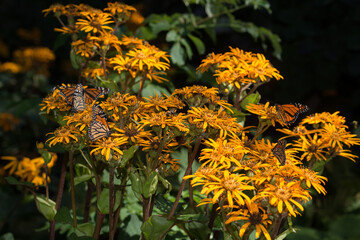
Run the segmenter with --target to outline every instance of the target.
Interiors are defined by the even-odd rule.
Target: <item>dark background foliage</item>
[[[272,15],[265,11],[241,10],[235,14],[241,19],[268,28],[280,36],[282,49],[281,60],[271,56],[272,49],[263,50],[260,41],[255,42],[250,35],[238,33],[229,28],[217,29],[217,43],[203,38],[206,43],[206,53],[213,52],[218,53],[228,51],[228,46],[237,47],[246,51],[261,52],[268,58],[284,77],[281,81],[272,81],[258,89],[262,96],[262,102],[269,101],[279,103],[298,102],[306,104],[310,107],[310,113],[326,111],[332,113],[340,110],[340,115],[345,116],[350,129],[354,128],[352,121],[360,120],[360,2],[356,0],[323,0],[303,1],[271,0]],[[311,228],[289,237],[289,239],[321,239],[335,234],[342,239],[360,236],[355,230],[360,221],[360,203],[360,165],[345,159],[339,158],[333,160],[326,166],[324,174],[329,178],[326,188],[329,193],[325,196],[315,196],[301,218],[297,218],[295,224]],[[32,0],[1,0],[0,5],[0,39],[10,47],[10,52],[20,47],[31,46],[46,46],[55,51],[56,60],[51,69],[50,86],[46,89],[37,89],[21,93],[27,95],[26,100],[36,98],[35,104],[50,91],[50,87],[63,82],[76,82],[76,72],[72,71],[68,59],[69,47],[65,43],[68,39],[52,30],[59,26],[55,18],[50,15],[44,18],[41,11],[53,3],[52,1]],[[31,202],[18,210],[1,234],[11,230],[14,234],[20,229],[31,229],[42,226],[40,215],[36,213],[36,221],[31,210],[35,208]],[[145,0],[136,2],[145,17],[152,13],[165,14],[186,11],[182,1]],[[20,28],[29,29],[39,28],[42,34],[41,42],[27,41],[19,38],[15,31]],[[41,123],[40,118],[33,114],[30,122],[22,126],[23,129],[28,128],[35,132],[36,140],[44,140],[45,132],[27,124],[33,125],[37,122]],[[5,195],[0,201],[9,207],[0,209],[0,215],[3,219],[12,205]],[[29,151],[36,145],[28,141],[34,138],[24,138],[25,143],[21,143],[25,152]],[[102,8],[106,6],[106,1],[83,1],[95,7]],[[192,63],[196,67],[206,55],[193,58]],[[194,8],[194,12],[203,14],[202,9]],[[19,91],[16,86],[6,91]],[[180,83],[178,87],[188,84],[185,80]],[[12,147],[3,142],[0,147]],[[133,0],[126,3],[135,5]],[[360,154],[354,148],[354,154]],[[71,3],[79,4],[79,0]],[[56,187],[56,178],[53,185]],[[1,93],[3,97],[8,95]],[[0,152],[6,152],[2,148]],[[1,92],[5,91],[0,87]]]

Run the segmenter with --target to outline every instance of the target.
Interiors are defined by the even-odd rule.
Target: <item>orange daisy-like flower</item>
[[[141,39],[138,38],[133,36],[129,36],[123,35],[121,39],[121,45],[123,45],[129,47],[138,47],[142,45],[144,45],[145,40]]]
[[[265,188],[258,191],[257,195],[253,198],[258,199],[268,198],[270,204],[277,207],[278,213],[282,213],[284,209],[289,212],[292,216],[296,217],[297,210],[293,207],[296,207],[302,211],[305,210],[304,209],[300,202],[307,201],[312,198],[308,191],[303,189],[298,182],[286,182],[281,178],[275,185],[271,184],[267,184]]]
[[[124,18],[125,16],[129,17],[133,12],[136,12],[136,10],[134,7],[118,2],[108,2],[107,5],[109,7],[105,8],[104,7],[104,11],[108,11],[116,18],[120,18],[118,17]]]
[[[328,152],[326,150],[328,146],[328,141],[323,138],[318,138],[318,134],[315,133],[312,137],[312,135],[301,136],[299,140],[296,140],[294,145],[294,149],[300,151],[300,152],[304,152],[300,158],[303,159],[307,158],[305,159],[308,161],[312,160],[313,158],[317,160],[326,160],[326,156],[324,155]]]
[[[64,120],[67,121],[67,125],[69,125],[73,123],[75,127],[79,128],[80,132],[84,132],[90,125],[93,119],[92,106],[88,104],[84,111],[80,111],[75,113],[71,115],[64,116]]]
[[[123,153],[119,148],[120,146],[126,144],[128,139],[124,138],[119,138],[109,137],[107,138],[103,138],[99,139],[94,143],[90,146],[95,148],[91,150],[89,154],[97,156],[101,159],[106,159],[104,160],[109,161],[111,159],[116,160],[120,160],[120,159],[123,154]]]
[[[325,181],[327,181],[327,178],[323,176],[318,175],[317,172],[311,170],[307,168],[297,168],[297,171],[295,172],[295,176],[306,185],[307,188],[311,188],[312,187],[319,193],[326,194],[326,191],[323,185],[325,185]]]
[[[53,134],[54,136],[48,139],[46,142],[50,141],[49,146],[52,147],[52,146],[58,144],[56,143],[67,144],[65,145],[70,144],[74,142],[78,142],[81,135],[80,131],[74,126],[70,125],[71,126],[65,126],[67,125],[60,127],[57,129],[52,133],[48,133],[47,135],[49,134]]]
[[[120,120],[122,116],[128,116],[130,112],[130,108],[131,109],[135,108],[138,103],[136,96],[131,95],[127,93],[128,94],[122,94],[118,92],[117,92],[112,95],[112,96],[107,98],[105,102],[104,100],[100,105],[101,107],[109,113],[111,117],[114,121],[118,121]]]
[[[324,112],[320,113],[316,113],[313,115],[306,116],[301,122],[300,125],[308,124],[313,125],[323,125],[327,123],[330,123],[336,126],[337,127],[343,127],[346,121],[345,118],[339,115],[338,116],[339,112],[334,112],[336,113],[331,114],[327,112]]]
[[[20,119],[9,113],[3,112],[4,113],[0,113],[0,126],[3,130],[4,132],[13,131],[15,130],[16,124],[17,126],[20,122]]]
[[[115,48],[117,51],[117,52],[121,53],[122,52],[121,49],[120,44],[121,46],[121,42],[116,35],[115,35],[110,32],[100,32],[100,35],[98,36],[92,36],[88,39],[94,41],[103,49],[104,48],[106,48],[107,49],[111,47]]]
[[[40,110],[42,111],[46,110],[46,113],[49,114],[51,110],[55,110],[56,109],[60,111],[70,111],[71,107],[70,105],[66,103],[65,99],[59,95],[50,94],[42,100],[42,103],[38,104],[41,106]]]
[[[111,15],[107,13],[100,12],[96,12],[94,13],[89,13],[82,15],[86,18],[84,19],[78,19],[76,23],[76,24],[79,28],[79,30],[87,32],[91,32],[95,33],[99,32],[112,31],[112,28],[108,26],[107,25],[114,22],[115,21],[111,20]]]
[[[325,140],[329,141],[329,145],[333,148],[339,147],[337,148],[343,149],[343,144],[347,145],[348,146],[356,145],[360,145],[360,139],[356,137],[358,135],[354,134],[349,133],[351,132],[346,131],[346,127],[337,127],[333,124],[325,124],[320,134]]]
[[[244,222],[239,232],[240,239],[243,237],[246,231],[252,231],[254,227],[256,231],[255,238],[257,239],[263,233],[267,240],[271,240],[270,234],[268,233],[267,229],[272,223],[265,211],[260,204],[251,202],[246,202],[246,206],[244,209],[243,205],[239,211],[233,211],[228,214],[231,217],[224,223],[227,224],[237,221],[242,221]]]
[[[230,207],[234,205],[234,200],[243,206],[247,200],[249,202],[251,201],[247,194],[243,191],[252,190],[255,188],[252,186],[248,185],[249,181],[249,177],[242,174],[232,174],[228,170],[224,170],[220,176],[211,175],[208,182],[206,182],[203,186],[201,193],[206,195],[213,194],[212,199],[213,204],[220,201],[224,199],[228,202]],[[205,202],[208,203],[207,199]]]
[[[199,71],[202,73],[203,73],[209,69],[210,68],[218,67],[216,66],[226,57],[222,54],[220,54],[210,53],[212,54],[208,54],[206,58],[202,60],[202,62],[198,68],[196,69]]]
[[[251,104],[247,105],[247,110],[252,113],[258,115],[259,115],[260,119],[267,121],[271,121],[269,122],[273,125],[271,126],[275,126],[275,122],[279,122],[283,127],[285,124],[280,118],[279,120],[278,114],[276,110],[275,106],[270,106],[269,102],[265,103],[267,104]]]
[[[58,16],[62,15],[65,11],[65,7],[61,4],[57,3],[50,5],[50,7],[41,11],[46,14],[44,15],[46,16],[51,12],[52,12],[56,15]]]

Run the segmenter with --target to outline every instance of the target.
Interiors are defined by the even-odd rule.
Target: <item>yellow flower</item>
[[[120,160],[120,159],[123,154],[123,153],[119,148],[120,146],[126,144],[128,139],[124,138],[119,138],[109,137],[107,138],[102,138],[98,140],[93,144],[92,143],[91,147],[95,148],[91,150],[90,154],[93,155],[98,156],[103,159],[104,157],[106,161],[109,161],[110,159],[115,160]]]
[[[191,110],[188,110],[188,115],[189,123],[199,129],[201,129],[205,132],[211,132],[211,130],[216,130],[220,131],[220,135],[225,137],[228,132],[235,136],[241,130],[241,126],[237,123],[236,118],[232,118],[225,112],[224,108],[220,108],[217,112],[209,109],[205,106],[202,108],[193,107]],[[223,128],[224,124],[227,125],[226,128]]]
[[[83,70],[81,74],[82,74],[83,77],[88,78],[97,79],[99,77],[103,77],[104,75],[104,69],[102,68],[87,68]],[[109,72],[106,68],[106,73],[108,74]]]
[[[112,2],[108,2],[107,5],[109,7],[105,8],[104,7],[104,11],[109,11],[117,20],[117,18],[126,19],[125,17],[129,17],[133,12],[136,12],[136,10],[134,7],[124,4],[125,3],[116,2],[110,3]]]
[[[202,149],[201,154],[200,161],[205,161],[202,165],[208,165],[214,168],[220,167],[221,168],[229,169],[233,163],[237,163],[242,160],[244,156],[248,151],[244,147],[240,139],[236,138],[232,138],[228,140],[221,138],[217,138],[216,140],[210,139],[205,141],[203,144],[211,148],[206,148]]]
[[[267,198],[270,204],[277,207],[278,213],[283,213],[284,209],[289,212],[292,216],[296,217],[296,209],[293,208],[296,207],[302,211],[305,210],[301,204],[302,201],[307,201],[312,198],[309,192],[300,187],[299,182],[287,182],[286,183],[284,179],[280,179],[275,185],[271,184],[267,184],[265,188],[260,190],[254,198],[259,199]]]
[[[324,139],[324,141],[329,141],[329,145],[333,148],[339,147],[337,148],[343,149],[343,144],[347,145],[348,146],[356,145],[360,145],[360,139],[356,137],[358,135],[354,134],[349,133],[351,132],[346,131],[347,126],[341,127],[337,127],[336,125],[330,124],[325,124],[323,128],[321,130],[321,135]]]
[[[150,45],[142,45],[137,48],[135,48],[129,51],[126,55],[130,57],[132,60],[131,66],[138,66],[138,67],[140,71],[147,70],[151,70],[156,69],[162,71],[168,70],[170,66],[169,64],[170,60],[169,59],[169,55],[164,51],[162,51],[155,47]]]
[[[144,126],[139,124],[137,125],[134,124],[134,123],[130,123],[123,128],[122,129],[115,127],[115,130],[120,133],[116,133],[112,134],[114,136],[126,139],[129,143],[131,145],[135,143],[135,144],[141,142],[143,138],[144,138],[151,133],[150,132],[143,129]]]
[[[4,113],[0,113],[0,126],[3,130],[4,132],[13,131],[15,130],[16,124],[17,126],[20,122],[20,119],[9,113],[3,112]]]
[[[218,95],[218,89],[216,88],[208,88],[205,86],[202,86],[194,85],[190,87],[186,87],[179,89],[175,89],[175,90],[172,95],[172,96],[176,96],[180,97],[183,101],[187,103],[190,108],[193,107],[201,107],[206,104],[211,103],[209,104],[219,105],[231,111],[232,110],[228,107],[232,105],[230,104],[226,101],[220,99]]]
[[[146,101],[140,103],[143,108],[145,112],[153,112],[166,111],[170,108],[182,109],[184,107],[184,103],[178,99],[172,96],[168,97],[169,96],[164,95],[160,97],[155,93],[155,96],[151,96],[148,98],[144,98]]]
[[[210,53],[212,54],[208,54],[206,58],[202,60],[202,62],[198,68],[196,69],[199,71],[202,73],[203,73],[209,69],[209,68],[213,68],[217,66],[225,57],[223,54],[218,54]]]
[[[71,115],[64,116],[64,120],[67,121],[67,125],[70,125],[71,123],[75,123],[74,126],[78,128],[80,132],[85,132],[90,125],[93,119],[92,107],[91,105],[87,105],[84,111],[81,112],[81,111],[74,113]]]
[[[131,48],[132,47],[138,47],[142,45],[144,45],[144,40],[133,36],[129,36],[123,35],[121,39],[121,45],[123,45]]]
[[[68,126],[65,125],[56,129],[53,133],[49,133],[46,135],[51,134],[55,135],[54,136],[48,139],[46,142],[50,141],[49,146],[56,145],[57,143],[66,144],[70,144],[74,142],[78,142],[81,135],[78,129],[72,125]]]
[[[94,41],[89,39],[90,37],[88,34],[88,38],[84,40],[79,40],[72,42],[72,45],[76,53],[86,58],[90,58],[90,57],[94,56],[96,47],[97,48],[101,48],[100,47],[98,43]]]
[[[161,112],[157,113],[151,112],[143,117],[143,119],[139,122],[141,123],[145,126],[156,127],[164,128],[169,127],[173,127],[180,131],[184,132],[188,132],[189,131],[185,123],[186,116],[182,113],[180,113],[175,116],[170,115],[170,116],[165,112]],[[176,132],[172,132],[173,134]]]
[[[38,157],[33,159],[27,158],[29,157],[18,158],[11,156],[5,156],[1,159],[8,160],[12,161],[3,167],[4,170],[9,170],[9,174],[19,177],[21,180],[34,183],[35,186],[45,185],[46,181],[45,166],[45,161],[43,157]],[[50,161],[47,165],[48,175],[57,159],[57,155],[54,153],[50,153],[51,157]],[[50,182],[50,178],[48,176],[47,182]]]
[[[42,106],[40,110],[42,111],[46,110],[46,113],[49,114],[51,110],[57,109],[60,111],[70,111],[71,107],[70,105],[66,103],[65,99],[59,95],[50,94],[41,101],[43,102],[38,105]]]
[[[112,31],[112,28],[108,26],[105,26],[115,21],[111,20],[111,15],[107,13],[99,12],[92,12],[90,13],[83,13],[83,17],[85,17],[85,19],[78,19],[76,23],[76,24],[79,28],[79,30],[87,32],[94,32],[92,33],[104,32],[107,30]]]
[[[17,169],[18,167],[19,162],[23,160],[22,159],[12,156],[2,156],[1,159],[5,160],[10,161],[9,163],[2,167],[2,169],[7,170],[9,171],[9,175],[13,175]]]
[[[138,102],[136,96],[131,95],[127,93],[126,94],[122,94],[118,92],[117,92],[112,95],[112,96],[107,98],[106,101],[104,101],[100,104],[103,109],[110,113],[111,118],[116,122],[121,120],[125,118],[125,119],[129,118],[130,111],[135,108],[138,104]]]
[[[249,181],[249,177],[242,174],[232,174],[227,170],[223,170],[221,176],[210,175],[208,180],[203,186],[201,193],[207,196],[211,193],[213,194],[212,199],[212,204],[219,202],[223,200],[227,202],[230,206],[234,206],[234,200],[240,204],[240,205],[244,205],[246,201],[250,202],[251,201],[248,195],[243,192],[244,191],[251,190],[255,187],[248,185]]]
[[[318,175],[317,172],[311,170],[307,168],[297,168],[296,175],[293,177],[299,178],[299,180],[304,182],[307,188],[313,187],[318,193],[326,194],[326,191],[323,185],[325,185],[325,181],[327,181],[327,178],[323,176]]]
[[[259,238],[260,234],[263,233],[267,240],[272,240],[266,228],[271,225],[271,221],[266,213],[266,211],[262,208],[260,204],[251,202],[246,202],[246,206],[237,207],[241,209],[237,211],[233,211],[228,214],[231,217],[224,224],[228,224],[235,221],[242,221],[242,226],[239,233],[241,239],[247,230],[251,232],[255,227],[256,231],[255,239]]]
[[[275,127],[275,122],[277,122],[281,124],[283,127],[285,124],[280,118],[279,120],[278,114],[275,108],[275,106],[270,106],[268,101],[266,104],[251,104],[247,105],[247,110],[252,113],[258,115],[259,115],[260,119],[262,119],[265,121],[270,121],[273,127],[274,125]]]
[[[324,112],[320,113],[316,113],[313,115],[306,116],[301,122],[300,125],[308,124],[315,125],[323,125],[327,123],[330,123],[336,126],[336,127],[340,127],[344,125],[346,121],[344,117],[338,115],[339,113],[340,112],[336,112],[332,114],[331,114],[327,112]]]
[[[15,74],[21,72],[22,70],[21,64],[20,66],[19,64],[12,62],[6,62],[0,65],[0,72],[10,72]]]
[[[198,70],[202,72],[206,71],[209,67],[213,67],[216,70],[214,75],[218,84],[224,84],[232,86],[236,86],[238,89],[242,88],[246,84],[266,82],[273,78],[279,80],[283,78],[279,73],[262,54],[256,54],[249,52],[245,52],[236,48],[236,49],[231,48],[230,52],[223,54],[219,54],[217,55],[213,54],[203,61],[203,63],[199,66]]]
[[[294,148],[296,150],[301,151],[299,152],[304,152],[300,158],[302,159],[306,158],[307,162],[313,159],[319,160],[326,160],[326,156],[324,155],[326,152],[325,150],[328,146],[328,142],[322,138],[318,138],[318,135],[315,133],[313,136],[309,135],[304,136],[300,136],[300,139],[295,141]]]
[[[96,44],[100,46],[100,48],[104,48],[108,50],[108,48],[112,47],[118,50],[116,51],[121,53],[121,47],[120,49],[121,42],[118,38],[118,37],[113,34],[109,32],[100,32],[100,36],[92,36],[88,39],[98,43]]]
[[[45,17],[46,16],[51,12],[52,12],[57,16],[59,16],[63,14],[65,10],[65,8],[62,4],[56,3],[54,4],[53,4],[47,9],[45,9],[41,12],[45,13]]]

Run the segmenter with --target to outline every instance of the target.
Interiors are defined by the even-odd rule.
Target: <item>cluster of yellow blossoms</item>
[[[293,129],[276,129],[292,140],[284,151],[284,162],[280,162],[273,151],[277,141],[262,137],[266,130],[277,123],[283,126],[288,125],[279,115],[277,108],[268,104],[240,104],[261,85],[273,78],[278,80],[283,78],[264,56],[233,48],[227,53],[209,55],[197,69],[201,72],[212,70],[219,88],[199,86],[194,86],[175,89],[171,95],[140,97],[146,80],[161,82],[166,80],[163,76],[170,67],[167,53],[137,37],[119,36],[118,27],[128,21],[136,8],[117,2],[109,4],[103,11],[84,4],[76,5],[66,5],[56,4],[45,10],[46,15],[52,11],[62,25],[57,31],[71,35],[73,60],[88,84],[107,86],[111,89],[111,94],[103,100],[97,99],[91,104],[86,104],[85,111],[71,112],[71,103],[56,91],[44,98],[40,108],[44,115],[58,122],[60,126],[53,132],[47,141],[49,147],[60,145],[69,152],[80,152],[91,170],[95,169],[94,164],[101,161],[116,167],[120,166],[137,173],[143,171],[144,178],[156,174],[164,185],[168,176],[179,170],[179,161],[171,155],[181,148],[188,148],[188,165],[174,206],[168,217],[173,217],[186,180],[191,178],[191,188],[199,186],[206,198],[200,201],[199,206],[212,204],[213,212],[219,211],[225,228],[231,235],[236,231],[243,240],[255,230],[257,239],[261,234],[268,240],[277,236],[286,217],[296,217],[304,209],[303,204],[312,198],[311,193],[312,189],[321,194],[327,194],[324,186],[327,179],[319,174],[327,160],[336,156],[340,156],[354,160],[357,156],[353,155],[347,147],[360,144],[360,139],[348,131],[344,118],[336,114],[324,113],[307,116]],[[103,110],[102,123],[106,130],[105,121],[108,125],[110,135],[91,142],[88,133],[95,119],[93,106],[96,102]],[[239,119],[249,113],[259,115],[259,126],[242,126]],[[37,161],[28,159],[20,163],[6,165],[10,174],[27,176],[19,165]],[[151,194],[142,191],[143,209],[147,210]],[[201,167],[192,173],[192,164],[198,155]],[[130,149],[139,154],[130,161],[127,153]],[[144,213],[143,222],[147,221],[149,211]],[[68,20],[68,26],[61,20],[65,16]],[[234,107],[229,103],[228,99],[233,99]],[[218,93],[225,93],[225,98]]]

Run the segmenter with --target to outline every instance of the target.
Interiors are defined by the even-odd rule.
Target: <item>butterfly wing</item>
[[[52,90],[58,89],[60,94],[64,97],[66,102],[70,105],[72,105],[73,101],[73,95],[75,91],[76,87],[74,86],[69,87],[59,86],[61,87],[56,87]]]
[[[108,94],[110,90],[107,88],[101,87],[98,87],[94,88],[88,88],[84,89],[84,95],[85,103],[88,104],[93,104],[91,103],[99,97],[99,96]]]
[[[84,90],[81,84],[78,84],[75,89],[73,96],[72,108],[71,110],[75,112],[82,111],[84,111],[86,106],[84,96]]]
[[[283,140],[278,141],[278,142],[272,150],[272,151],[274,155],[279,161],[281,165],[284,165],[286,161],[286,157],[285,150],[287,142],[287,141],[283,139]]]
[[[98,104],[94,104],[93,109],[93,119],[89,127],[88,132],[89,139],[92,141],[96,141],[98,139],[105,137],[109,137],[112,133],[110,129],[107,122],[106,115],[99,105]]]
[[[294,104],[290,104],[276,105],[276,110],[280,119],[287,125],[289,125],[295,122],[299,114],[304,112],[308,111],[309,108],[305,105],[299,104],[300,103],[296,103]]]

